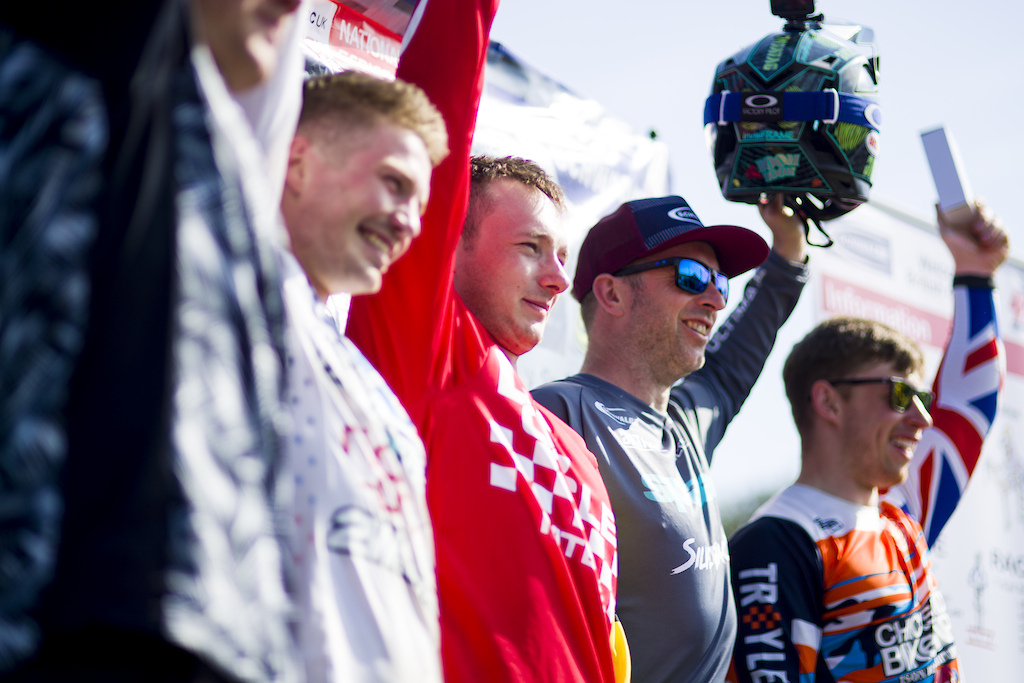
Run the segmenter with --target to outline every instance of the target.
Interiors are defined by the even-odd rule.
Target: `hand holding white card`
[[[955,141],[950,133],[942,127],[933,130],[922,132],[921,137],[939,198],[938,207],[948,225],[968,232],[975,217],[974,198]]]

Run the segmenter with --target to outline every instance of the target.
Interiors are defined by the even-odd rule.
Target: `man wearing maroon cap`
[[[807,277],[801,221],[785,213],[780,196],[758,208],[773,234],[774,253],[755,232],[735,226],[704,226],[684,200],[676,196],[628,202],[593,226],[581,248],[573,288],[590,339],[581,374],[536,388],[534,398],[574,428],[597,456],[618,524],[619,577],[617,611],[630,644],[635,681],[722,681],[726,674],[738,624],[730,586],[727,543],[708,470],[711,454],[759,376],[779,328],[792,312]],[[735,311],[711,340],[710,332],[729,295],[729,279],[758,266]]]

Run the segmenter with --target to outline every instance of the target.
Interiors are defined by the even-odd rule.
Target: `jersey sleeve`
[[[730,541],[730,558],[733,589],[738,615],[738,629],[729,681],[744,683],[756,681],[788,681],[792,683],[814,681],[822,630],[820,620],[823,584],[821,559],[811,538],[794,522],[772,517],[762,517],[741,528]]]
[[[421,87],[444,117],[448,130],[450,154],[433,172],[428,205],[422,221],[422,233],[404,257],[389,270],[377,295],[353,298],[347,334],[383,376],[405,406],[415,405],[432,387],[437,388],[451,367],[457,302],[452,289],[452,263],[467,208],[469,181],[469,156],[483,84],[483,75],[490,29],[498,4],[497,0],[422,0],[418,5],[406,34],[396,77]]]
[[[907,481],[887,493],[886,498],[895,505],[902,507],[920,522],[929,546],[933,544],[955,509],[978,462],[984,440],[994,420],[1003,379],[1005,361],[996,320],[993,293],[990,288],[958,285],[954,289],[954,313],[952,331],[933,387],[936,398],[931,410],[934,425],[925,431],[915,453]]]
[[[787,261],[773,251],[766,262],[754,274],[745,287],[742,299],[707,344],[705,366],[672,388],[673,399],[695,418],[709,462],[714,449],[723,437],[728,424],[739,411],[759,376],[774,345],[778,331],[791,314],[809,277],[807,267]]]

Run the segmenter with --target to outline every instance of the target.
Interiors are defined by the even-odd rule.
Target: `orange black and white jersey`
[[[907,482],[886,493],[878,506],[863,506],[803,485],[792,485],[766,503],[730,541],[732,579],[740,624],[728,680],[743,683],[757,681],[884,683],[942,683],[962,680],[950,620],[930,566],[929,546],[952,513],[979,459],[982,443],[995,416],[1003,368],[991,289],[971,280],[954,287],[955,309],[952,333],[934,385],[936,400],[931,411],[934,421],[917,447]]]

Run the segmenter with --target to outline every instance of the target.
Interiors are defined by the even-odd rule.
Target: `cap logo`
[[[688,206],[681,206],[669,211],[667,215],[671,218],[675,220],[687,222],[698,223],[699,225],[699,221],[695,213]]]

